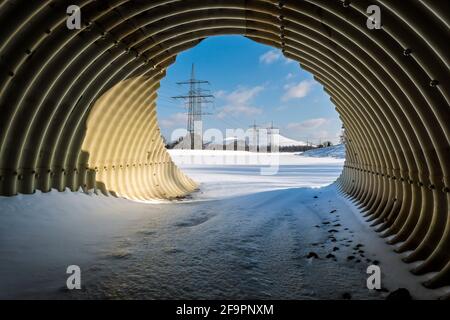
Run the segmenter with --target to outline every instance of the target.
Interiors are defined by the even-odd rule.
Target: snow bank
[[[329,157],[341,159],[345,159],[345,155],[346,151],[345,146],[344,144],[340,144],[334,146],[322,148],[313,149],[302,153],[298,153],[299,155],[309,157],[316,157],[320,158],[325,157]]]

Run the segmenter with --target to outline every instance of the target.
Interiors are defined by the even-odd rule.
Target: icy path
[[[406,273],[407,266],[359,219],[353,205],[338,195],[334,185],[323,188],[307,188],[329,184],[338,176],[343,162],[335,159],[307,159],[292,155],[283,155],[280,170],[276,176],[259,176],[259,166],[228,164],[180,164],[191,176],[201,182],[201,190],[190,199],[178,202],[148,204],[100,196],[75,193],[51,193],[0,199],[0,298],[205,298],[340,299],[344,293],[350,293],[353,299],[381,299],[387,294],[366,289],[366,267],[378,259],[384,275],[382,284],[391,290],[404,286],[408,287],[417,298],[434,298],[436,293],[417,287],[417,279]],[[82,291],[65,291],[66,267],[74,263],[82,268]],[[306,258],[313,251],[319,258]]]

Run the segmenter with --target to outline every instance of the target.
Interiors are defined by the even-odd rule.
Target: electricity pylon
[[[177,82],[178,85],[189,85],[189,91],[187,95],[174,96],[173,99],[184,99],[187,107],[188,120],[187,121],[187,129],[190,141],[190,149],[203,149],[202,116],[212,114],[202,112],[202,104],[212,103],[213,101],[207,99],[214,99],[214,96],[207,90],[201,88],[201,84],[210,84],[209,81],[199,80],[195,78],[195,67],[192,63],[191,77],[189,80],[181,82]]]
[[[259,127],[256,123],[256,121],[254,121],[254,124],[248,127],[252,129],[253,129],[252,132],[253,138],[252,136],[252,141],[253,142],[249,143],[249,150],[254,152],[258,152],[259,148],[258,135],[259,131]]]
[[[273,121],[271,121],[271,126],[267,128],[268,138],[268,145],[270,149],[270,152],[277,151],[279,150],[279,128],[275,127],[274,126]],[[273,138],[276,137],[275,139]]]

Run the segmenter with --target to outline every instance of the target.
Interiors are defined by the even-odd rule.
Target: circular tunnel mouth
[[[81,15],[80,28],[68,28],[66,8],[62,2],[3,1],[0,5],[0,16],[5,25],[0,34],[2,63],[0,102],[2,113],[0,120],[0,195],[30,194],[37,190],[95,188],[120,196],[142,199],[179,197],[187,194],[198,186],[175,166],[166,152],[159,134],[154,104],[155,94],[161,78],[178,53],[194,46],[206,37],[222,34],[241,34],[253,40],[281,49],[285,56],[296,61],[325,87],[342,119],[347,133],[347,157],[343,172],[338,181],[341,191],[357,201],[365,216],[372,221],[375,229],[402,253],[406,262],[420,262],[412,271],[417,274],[436,272],[425,285],[434,288],[450,284],[450,178],[449,112],[448,3],[440,1],[395,2],[382,0],[372,1],[288,1],[263,0],[195,1],[188,0],[132,1],[73,1]],[[374,19],[368,8],[376,5],[381,13],[379,28],[373,25]],[[126,99],[126,87],[135,88],[129,97],[132,108],[119,108]],[[92,151],[89,155],[83,148],[85,141]],[[116,134],[121,130],[128,133],[121,138]],[[93,127],[93,136],[86,134]],[[142,108],[147,102],[152,108]]]
[[[302,70],[293,60],[285,59],[281,51],[238,35],[208,37],[194,47],[178,55],[176,61],[168,69],[158,88],[157,113],[162,135],[173,161],[189,176],[198,182],[212,183],[202,176],[208,173],[217,174],[217,182],[229,182],[241,178],[243,186],[230,186],[230,190],[248,188],[249,180],[254,180],[259,175],[266,176],[268,185],[277,181],[285,188],[325,186],[335,182],[342,170],[339,160],[332,159],[325,161],[323,157],[345,158],[344,133],[341,122],[328,95],[323,92],[323,87],[313,79],[311,74]],[[303,158],[301,152],[334,144],[338,146],[307,152]],[[192,143],[189,130],[199,131],[193,135],[198,141]],[[295,177],[298,183],[290,184],[286,182]],[[227,197],[241,193],[226,191]],[[198,128],[188,128],[195,123],[199,123]],[[256,184],[254,192],[261,191]],[[195,117],[198,112],[201,117]]]

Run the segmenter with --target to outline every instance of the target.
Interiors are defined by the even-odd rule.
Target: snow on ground
[[[171,151],[173,158],[193,178],[201,183],[200,191],[185,200],[153,204],[133,202],[124,199],[70,192],[27,195],[0,199],[0,298],[129,298],[167,299],[172,298],[245,299],[340,299],[344,293],[350,293],[354,299],[381,299],[387,294],[366,289],[366,267],[378,259],[383,273],[383,286],[390,290],[400,287],[407,287],[416,298],[435,298],[444,292],[428,290],[417,284],[420,279],[405,271],[411,267],[401,262],[400,257],[375,234],[361,218],[354,205],[339,195],[334,185],[318,188],[331,183],[339,176],[343,161],[339,159],[313,159],[291,154],[269,155],[264,165],[273,167],[275,155],[280,165],[275,175],[261,175],[261,162],[251,164],[250,158],[245,164],[230,163],[220,153],[192,151],[188,160],[176,151]],[[73,264],[81,266],[83,290],[70,292],[65,289],[66,267]],[[204,164],[211,159],[223,164]],[[319,258],[306,258],[313,251]],[[240,155],[249,158],[250,153]]]
[[[345,159],[345,154],[346,150],[344,144],[338,144],[340,145],[336,145],[328,147],[322,148],[312,149],[299,154],[305,157],[321,157],[319,158],[329,157],[343,159]]]
[[[293,153],[254,153],[243,151],[183,150],[169,150],[172,159],[185,172],[201,184],[201,193],[195,197],[199,199],[214,199],[287,188],[300,187],[311,187],[315,188],[328,185],[335,181],[342,170],[343,159],[298,157]]]

